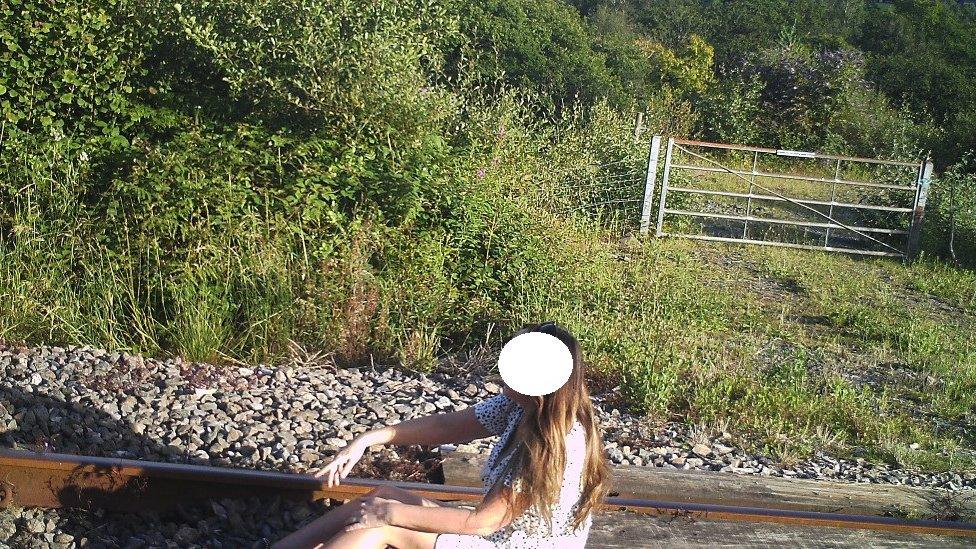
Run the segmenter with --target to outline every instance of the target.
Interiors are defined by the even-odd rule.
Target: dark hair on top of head
[[[553,321],[548,321],[541,323],[527,325],[510,336],[505,342],[506,343],[518,336],[526,333],[535,332],[541,332],[558,338],[569,348],[575,361],[577,358],[579,344],[575,337],[566,329]]]

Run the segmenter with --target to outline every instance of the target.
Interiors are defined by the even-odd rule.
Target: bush
[[[407,2],[333,3],[310,0],[189,1],[181,4],[160,0],[156,17],[174,22],[167,32],[186,39],[191,45],[208,54],[210,64],[229,85],[231,99],[251,107],[254,114],[272,127],[284,126],[314,133],[327,129],[337,133],[336,137],[356,138],[364,135],[382,140],[391,139],[399,143],[410,143],[426,134],[437,121],[446,93],[431,84],[431,75],[440,67],[443,45],[451,40],[457,30],[444,3],[419,1]]]
[[[619,98],[619,81],[608,71],[606,58],[596,51],[582,19],[573,8],[558,0],[489,0],[485,2],[465,2],[460,4],[462,29],[466,36],[470,36],[475,50],[481,53],[477,69],[488,80],[499,78],[513,87],[537,90],[548,99],[548,107],[561,107],[579,101],[590,105],[599,97]]]
[[[145,72],[141,64],[146,54],[133,21],[137,11],[135,3],[128,0],[104,0],[94,3],[71,0],[9,0],[0,10],[0,118],[5,136],[0,135],[5,150],[10,152],[11,140],[19,134],[45,135],[56,139],[60,136],[99,138],[100,146],[116,146],[126,143],[122,134],[139,119],[137,111],[132,108],[133,80]]]
[[[925,156],[925,148],[932,145],[937,138],[938,133],[930,118],[923,113],[912,112],[908,107],[897,108],[883,94],[863,85],[845,90],[839,99],[829,124],[826,142],[832,144],[824,150],[841,154],[912,161],[918,161]]]
[[[925,220],[923,227],[924,249],[930,253],[946,258],[950,258],[971,268],[976,268],[976,152],[970,151],[963,156],[961,161],[951,166],[938,177],[932,180],[927,204]]]
[[[759,95],[762,91],[762,81],[754,75],[744,75],[739,67],[719,68],[719,76],[713,85],[708,87],[696,100],[695,106],[699,116],[699,122],[696,133],[705,139],[728,143],[762,145],[761,133]]]

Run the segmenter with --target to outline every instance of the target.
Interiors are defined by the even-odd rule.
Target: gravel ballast
[[[501,391],[497,384],[485,383],[480,375],[419,374],[391,368],[336,368],[329,364],[238,367],[185,362],[179,359],[159,360],[89,348],[0,346],[0,446],[66,453],[302,472],[318,468],[355,436],[369,429],[436,412],[458,411]],[[636,417],[596,396],[597,403],[608,455],[613,463],[802,478],[924,486],[964,492],[976,489],[974,473],[926,473],[903,470],[867,461],[839,459],[821,453],[785,469],[768,457],[749,454],[735,447],[730,436],[696,437],[691,426],[673,423],[650,429]],[[216,520],[213,524],[183,524],[190,529],[150,527],[165,524],[159,517],[142,518],[145,527],[164,536],[130,543],[135,534],[111,527],[95,528],[86,540],[109,547],[152,547],[164,540],[184,546],[176,537],[206,546],[242,546],[295,528],[313,512],[305,506],[298,511],[276,511],[271,519],[242,521],[249,529],[241,530],[209,509],[197,521]],[[112,520],[84,513],[25,510],[0,514],[0,538],[35,547],[70,547],[78,545],[78,528],[69,522]],[[460,446],[459,450],[488,452],[490,439]],[[240,513],[268,513],[244,502]],[[398,477],[419,480],[417,471]],[[395,448],[381,455],[396,460]]]

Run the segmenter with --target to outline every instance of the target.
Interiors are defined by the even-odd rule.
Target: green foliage
[[[399,156],[382,145],[366,143],[358,145],[322,138],[297,138],[284,131],[271,132],[259,126],[241,125],[221,130],[196,126],[187,120],[185,128],[163,143],[144,143],[144,153],[133,160],[125,176],[113,178],[102,200],[108,230],[126,225],[137,234],[150,235],[164,253],[193,249],[196,243],[229,231],[241,217],[256,216],[294,234],[316,237],[318,244],[314,258],[326,257],[337,240],[349,239],[348,224],[358,213],[375,215],[378,219],[391,224],[406,223],[420,209],[420,187],[442,176],[435,159],[422,150]],[[109,243],[117,244],[121,234]]]
[[[465,2],[460,4],[462,27],[464,33],[472,38],[475,49],[483,54],[479,62],[479,71],[488,78],[500,78],[513,86],[540,90],[556,106],[577,101],[591,103],[599,97],[610,97],[620,99],[619,81],[609,72],[605,57],[594,50],[593,44],[582,19],[576,11],[559,0],[488,0],[484,2]]]
[[[907,284],[910,288],[934,297],[952,306],[963,310],[976,311],[976,271],[958,269],[948,264],[930,257],[923,257],[911,265],[910,274]]]
[[[944,257],[948,257],[961,264],[971,268],[976,268],[976,151],[968,151],[960,162],[951,166],[942,174],[931,182],[930,190],[923,229],[926,247],[929,252]]]
[[[863,21],[860,2],[580,2],[501,0],[473,3],[431,1],[330,3],[317,0],[35,2],[12,0],[0,8],[0,149],[0,338],[99,345],[210,361],[281,360],[296,345],[335,351],[340,364],[389,361],[429,371],[445,353],[464,351],[539,318],[558,318],[578,335],[594,368],[618,381],[632,408],[662,417],[728,423],[783,456],[850,441],[917,463],[925,458],[904,451],[904,441],[920,439],[929,447],[962,443],[898,406],[910,397],[939,421],[971,422],[974,388],[972,330],[955,326],[946,309],[972,311],[976,286],[968,273],[931,260],[878,273],[845,258],[758,251],[736,256],[679,241],[653,241],[618,250],[619,233],[635,220],[650,133],[906,158],[952,134],[963,148],[971,119],[958,78],[969,78],[947,49],[931,54],[935,73],[953,76],[944,121],[932,117],[928,97],[902,103],[867,84],[899,26]],[[959,258],[972,256],[972,160],[968,157],[932,183],[928,252],[947,254],[945,229],[954,225]],[[834,369],[856,345],[866,363],[896,362],[919,378],[905,387],[877,389]],[[894,9],[936,14],[936,23],[964,19],[956,12],[918,1]],[[794,282],[800,296],[763,296],[764,277]],[[580,209],[595,198],[632,201],[627,206]],[[924,47],[910,42],[891,46],[921,59]],[[909,304],[883,281],[923,296]],[[863,61],[850,43],[878,45]],[[793,315],[821,319],[816,329],[790,320]],[[635,140],[633,122],[642,112],[645,132]],[[612,188],[593,190],[611,177]]]
[[[443,3],[420,0],[413,2],[370,2],[367,10],[357,3],[332,3],[309,0],[190,1],[183,4],[164,2],[157,16],[176,21],[173,31],[210,56],[211,65],[230,86],[231,99],[251,105],[255,113],[271,125],[283,124],[311,132],[325,125],[353,138],[365,133],[383,139],[388,137],[407,143],[420,137],[436,119],[445,99],[444,91],[430,85],[429,74],[439,68],[442,47],[457,31]]]
[[[891,98],[931,112],[938,123],[945,124],[947,134],[934,150],[940,166],[956,161],[964,151],[976,148],[971,122],[976,100],[976,86],[972,85],[976,77],[976,16],[957,2],[926,0],[899,0],[889,4],[873,4],[869,6],[866,20],[856,44],[870,54],[869,77]]]
[[[717,57],[724,62],[740,59],[749,52],[759,50],[776,41],[783,32],[794,32],[801,41],[817,48],[835,48],[844,43],[845,37],[855,32],[861,18],[862,2],[855,0],[826,1],[818,0],[739,0],[731,2],[711,3],[704,9],[710,22],[708,35],[717,45]]]
[[[938,138],[939,130],[924,113],[917,113],[906,107],[897,108],[884,94],[865,86],[853,86],[844,90],[837,99],[827,127],[828,134],[825,140],[833,146],[824,148],[838,153],[877,158],[908,159],[918,161],[926,156],[927,148]]]
[[[658,2],[608,2],[599,0],[571,2],[592,21],[599,39],[607,43],[611,69],[625,82],[639,82],[627,43],[632,38],[651,40],[677,52],[693,35],[702,36],[715,50],[716,85],[694,100],[704,116],[698,130],[704,137],[753,140],[756,144],[794,146],[840,152],[914,158],[917,149],[932,150],[939,169],[958,161],[967,150],[976,148],[974,82],[976,78],[976,13],[969,4],[946,0],[901,0],[896,2],[748,0],[729,2],[702,2],[694,0],[669,0]],[[823,54],[851,53],[864,59],[833,68],[824,63]],[[760,76],[760,98],[751,99],[753,82],[738,73],[747,65]],[[771,120],[753,120],[765,112]]]
[[[684,368],[673,354],[659,354],[655,353],[648,358],[633,357],[637,360],[627,363],[627,367],[620,372],[622,388],[625,396],[639,411],[665,418],[675,409],[679,395],[688,389],[681,381],[680,376]]]
[[[129,0],[106,0],[95,4],[73,0],[36,1],[30,0],[11,0],[0,7],[0,115],[3,129],[0,137],[8,151],[12,140],[22,133],[56,137],[65,135],[98,137],[100,146],[110,147],[126,144],[124,132],[139,119],[139,111],[132,108],[132,79],[144,70],[141,65],[145,53],[138,39],[138,28],[130,24],[137,7]]]
[[[697,110],[700,114],[700,133],[708,139],[720,142],[748,144],[762,143],[760,136],[763,132],[760,121],[761,110],[760,98],[764,85],[757,75],[740,78],[729,74],[717,79],[716,83],[708,88],[699,96],[696,104]]]
[[[693,34],[706,37],[712,24],[712,14],[704,8],[699,0],[664,0],[647,3],[630,2],[622,7],[608,7],[624,13],[635,22],[635,27],[644,30],[647,36],[672,48],[677,48],[688,40],[689,36]],[[713,39],[712,43],[719,42]]]
[[[662,44],[645,40],[637,40],[637,47],[645,57],[645,70],[649,76],[648,85],[657,87],[668,86],[679,91],[682,95],[691,96],[703,93],[713,82],[713,47],[696,35],[690,35],[688,42],[675,49],[670,49]]]

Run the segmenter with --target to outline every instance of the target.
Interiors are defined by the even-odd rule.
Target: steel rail
[[[898,213],[907,213],[913,211],[912,208],[897,207],[893,207],[870,204],[860,204],[831,201],[826,201],[807,199],[795,199],[783,198],[771,194],[769,195],[740,193],[728,191],[719,191],[707,189],[700,189],[685,187],[669,186],[669,191],[681,192],[735,198],[743,198],[759,200],[776,201],[784,201],[798,204],[802,206],[807,204],[821,206],[836,206],[845,208],[870,210],[891,212]],[[760,187],[759,183],[753,186]],[[828,214],[820,214],[825,217]]]
[[[478,488],[420,483],[346,478],[339,486],[327,487],[321,480],[308,475],[205,466],[47,453],[2,449],[0,453],[0,508],[15,506],[66,507],[101,507],[128,510],[151,507],[159,508],[191,501],[229,497],[268,496],[274,495],[307,500],[324,499],[352,499],[381,486],[396,486],[430,498],[448,501],[480,501],[483,491]],[[602,510],[625,510],[654,515],[676,516],[681,515],[704,519],[767,522],[803,526],[838,527],[976,538],[976,524],[933,520],[908,520],[899,518],[736,506],[730,505],[609,497],[602,504]]]
[[[798,249],[817,251],[844,252],[852,254],[895,258],[904,257],[904,254],[890,252],[837,247],[797,244],[786,242],[711,236],[707,235],[699,235],[662,232],[661,236],[672,236],[697,240],[730,243],[743,243],[777,247],[784,247]]]

